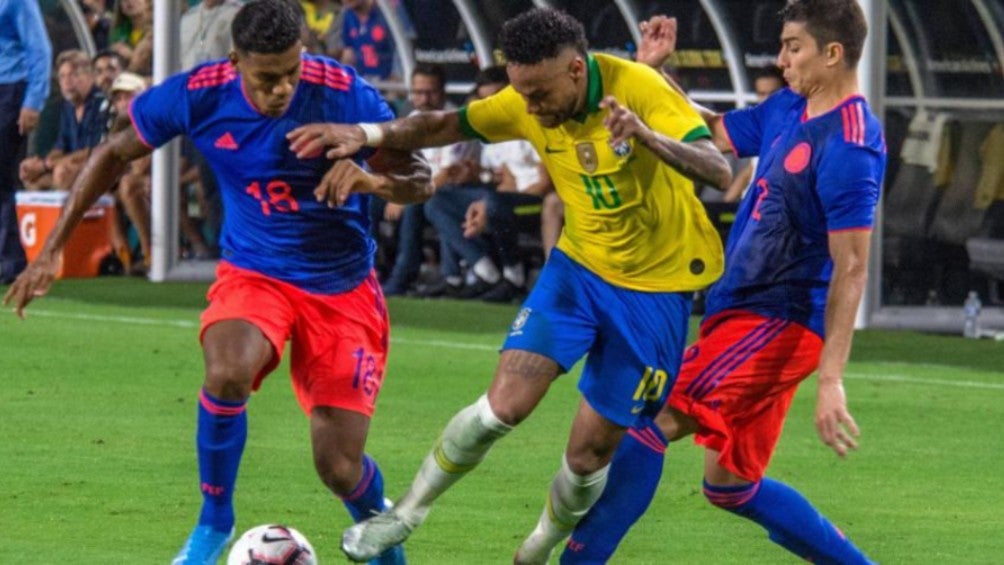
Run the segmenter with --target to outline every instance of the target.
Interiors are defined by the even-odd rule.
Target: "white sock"
[[[501,275],[498,269],[489,257],[483,257],[476,262],[472,268],[472,271],[480,278],[488,283],[493,285],[499,282]]]
[[[426,457],[411,486],[404,496],[395,505],[395,512],[412,527],[419,525],[425,518],[433,502],[444,492],[482,461],[495,441],[510,431],[512,427],[500,421],[492,411],[486,395],[482,395],[476,402],[457,413],[443,431],[435,447]]]
[[[517,554],[519,563],[546,563],[553,549],[569,535],[576,525],[586,514],[602,493],[606,483],[609,465],[587,475],[576,475],[568,466],[567,459],[563,457],[561,467],[552,482],[546,505],[535,528],[522,544]]]
[[[525,285],[526,278],[524,265],[520,262],[515,265],[503,267],[503,277],[509,281],[515,286],[521,288]]]

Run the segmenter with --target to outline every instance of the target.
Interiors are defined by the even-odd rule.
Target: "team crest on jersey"
[[[526,323],[532,311],[532,309],[528,307],[523,307],[518,313],[512,324],[510,335],[518,335],[522,334],[522,330]]]
[[[582,142],[577,144],[576,145],[576,153],[580,164],[585,171],[589,173],[595,172],[598,166],[598,158],[595,146],[592,142]]]

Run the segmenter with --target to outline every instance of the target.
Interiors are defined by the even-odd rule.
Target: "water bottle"
[[[980,337],[981,330],[979,320],[982,304],[976,291],[970,291],[964,303],[964,309],[965,317],[963,335],[967,338],[976,339]]]

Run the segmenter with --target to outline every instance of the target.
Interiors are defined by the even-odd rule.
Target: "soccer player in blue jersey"
[[[720,115],[701,109],[719,147],[743,157],[760,155],[753,186],[742,202],[727,242],[725,274],[709,291],[706,315],[697,341],[686,353],[680,375],[656,426],[640,422],[626,436],[612,462],[607,489],[573,533],[562,556],[561,563],[604,563],[649,503],[660,477],[666,442],[696,432],[695,441],[706,449],[703,491],[712,504],[762,525],[773,542],[813,563],[859,564],[871,562],[844,534],[793,488],[764,476],[798,383],[819,369],[815,421],[821,440],[842,457],[856,447],[857,427],[848,410],[842,378],[851,347],[855,316],[866,281],[870,238],[886,161],[886,149],[880,124],[859,92],[856,68],[868,30],[864,14],[855,0],[791,0],[782,11],[783,27],[778,63],[789,86],[755,107]],[[642,52],[650,51],[653,66],[662,63],[675,45],[675,23],[662,16],[647,22]]]
[[[220,183],[225,213],[221,242],[223,254],[202,320],[201,335],[206,377],[198,398],[197,448],[203,505],[197,524],[173,563],[215,564],[234,530],[233,491],[247,433],[246,404],[251,393],[278,364],[287,340],[292,342],[291,377],[298,401],[309,418],[314,464],[321,479],[343,502],[356,521],[385,509],[382,477],[376,462],[364,453],[368,427],[383,379],[388,346],[388,321],[384,301],[373,271],[374,241],[367,235],[370,194],[401,203],[424,201],[432,193],[428,167],[416,153],[383,149],[365,154],[368,171],[360,158],[331,161],[319,154],[300,158],[289,149],[288,132],[311,122],[355,123],[388,120],[394,115],[375,89],[360,79],[354,71],[331,60],[302,54],[299,17],[288,2],[260,0],[245,4],[232,23],[234,51],[227,60],[208,63],[172,77],[136,98],[130,109],[131,124],[95,150],[74,187],[59,221],[37,260],[19,277],[4,297],[21,317],[28,302],[47,291],[58,267],[60,251],[90,205],[115,182],[129,163],[179,135],[187,134],[209,161]],[[403,551],[398,546],[375,558],[374,563],[404,563]]]

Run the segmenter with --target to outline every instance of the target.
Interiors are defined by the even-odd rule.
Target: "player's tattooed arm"
[[[613,97],[608,96],[601,102],[601,106],[609,111],[603,123],[611,133],[610,143],[615,147],[633,137],[657,155],[665,162],[692,180],[713,186],[723,190],[731,183],[731,169],[718,148],[709,140],[701,139],[690,142],[678,141],[652,130],[632,110],[620,105]]]
[[[409,151],[421,148],[447,145],[467,139],[461,131],[459,113],[454,111],[425,112],[383,123],[349,124],[318,123],[301,126],[287,134],[291,150],[300,158],[316,157],[324,149],[328,158],[335,159],[352,156],[364,147],[385,148]]]
[[[419,203],[428,200],[434,192],[429,165],[419,153],[387,149],[381,149],[368,160],[370,171],[364,170],[351,159],[337,159],[313,192],[319,202],[325,201],[332,207],[343,205],[351,194],[374,194],[390,202],[400,204]]]

